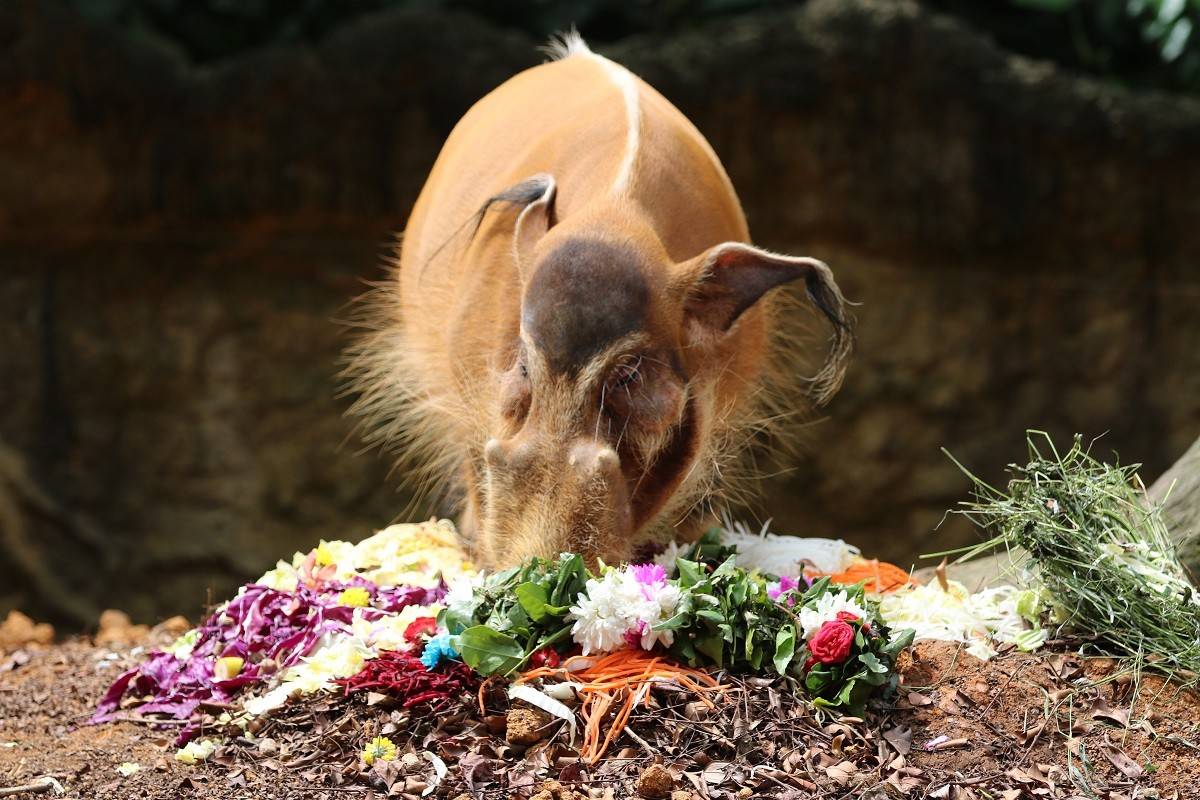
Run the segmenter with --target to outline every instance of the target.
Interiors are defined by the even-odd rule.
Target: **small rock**
[[[192,627],[186,618],[180,615],[176,615],[165,620],[156,625],[151,631],[156,634],[162,634],[165,636],[178,637],[185,633]]]
[[[640,796],[649,800],[657,800],[671,796],[675,781],[669,770],[661,764],[652,764],[643,771],[637,780],[635,786],[637,792]]]
[[[16,610],[11,610],[0,626],[0,651],[14,649],[31,644],[47,645],[52,643],[55,632],[53,627],[45,623],[35,623],[30,617]]]
[[[511,744],[526,745],[533,744],[543,739],[549,731],[548,727],[552,720],[550,715],[537,709],[527,708],[513,708],[508,713],[507,718],[506,740]]]
[[[132,644],[145,638],[149,632],[148,625],[134,625],[127,614],[119,610],[109,609],[101,613],[99,620],[99,628],[94,638],[96,645],[101,646],[109,646],[117,644]]]
[[[529,800],[587,800],[587,795],[582,794],[562,785],[559,781],[553,780],[547,780],[538,785],[536,793],[531,796]]]

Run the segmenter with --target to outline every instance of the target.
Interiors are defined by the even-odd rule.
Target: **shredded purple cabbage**
[[[325,581],[313,586],[301,584],[291,593],[256,584],[246,584],[230,602],[206,619],[198,629],[198,637],[188,658],[180,659],[170,652],[153,651],[142,664],[120,675],[104,695],[89,722],[100,723],[115,719],[126,695],[145,701],[131,710],[140,715],[157,715],[180,720],[190,720],[201,706],[226,704],[245,687],[265,683],[272,675],[291,666],[313,651],[325,634],[349,631],[355,608],[339,605],[337,597],[347,587],[367,588],[373,604],[362,612],[370,621],[413,604],[426,605],[440,601],[447,594],[444,583],[430,589],[409,586],[382,588],[358,576],[347,582]],[[245,660],[240,673],[230,680],[217,680],[213,674],[217,659],[234,655]],[[179,737],[179,744],[185,743],[198,729],[190,724]]]

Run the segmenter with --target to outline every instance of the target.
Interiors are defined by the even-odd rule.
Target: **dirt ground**
[[[503,708],[479,715],[474,700],[436,714],[399,711],[382,702],[331,697],[302,704],[263,727],[254,741],[231,741],[201,765],[189,766],[174,760],[173,729],[126,722],[91,727],[85,721],[108,683],[154,644],[153,633],[138,646],[98,646],[82,639],[0,653],[0,792],[50,776],[73,798],[334,798],[429,797],[571,799],[633,797],[664,788],[666,798],[947,798],[958,800],[1196,798],[1200,792],[1200,699],[1158,678],[1115,673],[1113,662],[1050,652],[1034,656],[1010,651],[985,664],[946,643],[920,643],[902,663],[903,684],[894,706],[873,712],[866,720],[823,720],[781,691],[778,682],[755,680],[737,683],[723,709],[710,718],[698,713],[683,692],[661,698],[635,720],[608,761],[589,768],[573,757],[562,729],[532,747],[505,742]],[[403,757],[368,769],[357,755],[368,738],[383,734],[396,739]],[[667,767],[669,789],[637,781],[654,762]],[[438,753],[449,769],[436,786],[424,750]],[[48,792],[15,797],[50,797]]]

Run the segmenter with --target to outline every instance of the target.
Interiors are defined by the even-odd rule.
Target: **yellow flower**
[[[391,761],[395,759],[397,754],[397,749],[395,744],[387,737],[376,737],[368,743],[362,754],[363,761],[369,766],[373,764],[376,760],[383,761]]]
[[[341,564],[346,563],[351,569],[354,550],[354,544],[338,540],[329,541],[321,540],[315,550],[315,561],[318,566],[326,566],[332,564]]]
[[[341,606],[358,607],[365,607],[369,605],[371,600],[370,594],[367,589],[360,587],[351,587],[341,592],[336,600]]]

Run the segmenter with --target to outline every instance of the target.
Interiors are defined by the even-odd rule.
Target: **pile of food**
[[[893,632],[879,613],[878,596],[865,588],[908,583],[908,575],[863,559],[843,543],[714,530],[690,547],[673,549],[655,562],[589,570],[578,555],[564,554],[554,561],[532,559],[519,567],[495,573],[475,571],[459,550],[449,521],[392,526],[358,543],[325,542],[278,565],[213,612],[204,623],[120,676],[102,698],[93,723],[138,716],[181,721],[177,738],[181,761],[202,760],[216,746],[211,732],[246,732],[254,721],[310,694],[334,692],[383,694],[404,708],[443,706],[498,680],[509,683],[508,696],[563,720],[573,739],[579,716],[581,758],[591,764],[603,757],[654,683],[672,683],[711,707],[723,694],[722,674],[787,676],[817,707],[861,714],[868,700],[895,687],[895,658],[912,640],[912,631]],[[378,742],[362,754],[368,764],[390,750]],[[748,563],[756,555],[785,574],[767,573]],[[751,555],[738,555],[739,541]]]
[[[633,757],[704,762],[683,737],[688,725],[705,730],[709,749],[733,759],[719,776],[788,791],[808,790],[815,768],[836,785],[851,786],[837,755],[868,715],[893,749],[903,750],[880,721],[902,709],[922,713],[923,694],[898,688],[900,668],[919,672],[918,653],[905,654],[912,642],[947,643],[982,660],[1003,660],[1047,645],[1125,657],[1133,669],[1192,670],[1200,634],[1200,606],[1155,512],[1136,497],[1134,472],[1094,462],[1077,444],[1067,455],[1016,466],[1007,494],[987,487],[965,512],[996,535],[986,545],[1017,544],[1031,554],[1007,583],[972,593],[941,570],[927,584],[838,540],[778,536],[728,523],[687,546],[672,546],[650,562],[589,568],[581,557],[566,553],[490,574],[475,569],[460,550],[451,522],[395,525],[359,542],[325,541],[268,571],[167,647],[150,653],[113,681],[91,722],[132,719],[171,727],[178,762],[237,761],[241,751],[277,747],[273,736],[300,729],[317,731],[353,758],[332,780],[366,783],[404,797],[484,786],[531,786],[532,775],[600,779],[618,774]],[[901,757],[887,762],[882,748],[872,770],[902,795],[923,785]],[[483,763],[529,770],[488,784]],[[925,744],[932,752],[970,740],[942,735]],[[371,720],[351,736],[334,720],[354,717]],[[756,717],[771,718],[773,729],[753,733]],[[791,743],[776,753],[772,738]]]

